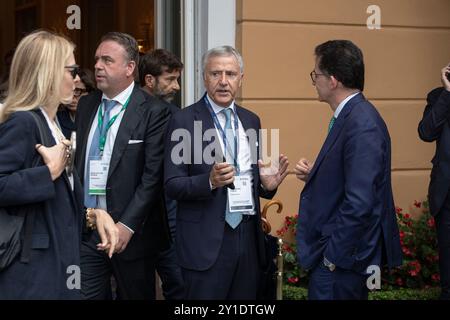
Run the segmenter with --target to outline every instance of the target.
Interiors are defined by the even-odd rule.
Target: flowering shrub
[[[403,212],[401,208],[396,208],[399,227],[400,237],[403,254],[403,265],[390,271],[383,270],[382,280],[383,280],[382,286],[413,288],[426,288],[439,285],[438,253],[437,250],[437,243],[434,218],[430,215],[427,201],[419,202],[415,201],[414,205],[423,211],[418,220],[412,219],[411,215]],[[297,286],[303,286],[307,285],[307,273],[298,265],[296,255],[296,247],[295,242],[285,242],[284,247],[284,279],[286,284]],[[295,237],[298,215],[287,216],[281,229],[277,231],[277,235],[284,238],[291,236]]]
[[[277,235],[282,238],[284,238],[287,236],[294,236],[294,242],[289,242],[285,241],[283,245],[284,271],[284,275],[283,273],[285,283],[296,286],[302,286],[306,285],[307,277],[307,272],[298,265],[296,254],[296,250],[295,237],[297,225],[298,215],[292,216],[286,216],[283,226],[280,230],[277,231]]]
[[[434,218],[430,215],[427,201],[419,202],[415,201],[414,205],[418,208],[422,209],[422,213],[417,220],[411,218],[411,215],[403,212],[401,208],[396,208],[400,234],[400,239],[403,255],[403,265],[389,272],[386,269],[383,277],[386,283],[393,286],[411,288],[424,288],[439,285],[440,278],[439,273],[438,258],[437,241]]]

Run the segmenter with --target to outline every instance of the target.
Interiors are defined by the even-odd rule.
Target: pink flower
[[[298,281],[298,277],[290,277],[289,279],[288,277],[288,281],[289,283],[296,284]]]

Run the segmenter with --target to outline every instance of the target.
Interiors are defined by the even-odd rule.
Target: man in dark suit
[[[141,88],[152,96],[156,97],[167,102],[172,116],[181,109],[172,103],[180,88],[178,81],[183,68],[183,64],[177,56],[168,50],[162,49],[156,49],[146,54],[140,58],[139,69],[139,76]],[[178,300],[183,298],[184,291],[182,273],[177,261],[175,246],[176,230],[176,201],[168,197],[165,192],[165,201],[168,221],[171,237],[173,242],[168,249],[159,253],[156,262],[156,270],[162,282],[162,288],[165,299],[170,300]]]
[[[122,299],[154,299],[154,264],[157,252],[166,247],[169,239],[167,221],[162,193],[163,139],[169,114],[167,105],[149,96],[134,84],[134,80],[139,56],[136,40],[127,34],[113,32],[103,37],[95,55],[95,71],[97,86],[100,90],[80,99],[77,117],[77,135],[80,146],[77,150],[76,164],[82,178],[85,192],[84,199],[85,207],[102,209],[113,218],[119,231],[119,242],[116,248],[116,253],[110,260],[105,253],[97,250],[98,236],[96,231],[85,234],[81,249],[82,293],[86,299],[111,299],[110,277],[112,273],[117,283],[117,298]]]
[[[362,94],[364,86],[364,65],[362,51],[351,42],[346,40],[327,41],[315,48],[315,69],[310,74],[320,100],[329,104],[334,114],[329,126],[329,133],[314,164],[304,159],[300,160],[295,169],[298,178],[306,182],[300,197],[299,219],[296,237],[299,263],[306,269],[310,270],[309,299],[367,299],[368,293],[367,280],[370,266],[382,267],[385,257],[389,267],[400,266],[402,257],[391,185],[391,145],[388,130],[383,120],[375,108]]]
[[[450,299],[450,195],[449,191],[450,187],[450,86],[450,64],[441,70],[441,79],[443,87],[437,88],[431,91],[427,97],[427,105],[424,111],[423,117],[419,124],[418,129],[419,135],[422,140],[428,142],[436,141],[436,153],[432,160],[433,166],[428,194],[430,213],[435,217],[439,251],[439,261],[441,285],[441,299]]]
[[[234,101],[243,78],[243,64],[241,55],[232,47],[224,46],[209,50],[203,57],[203,76],[206,93],[201,100],[177,113],[171,118],[166,138],[165,163],[165,186],[170,197],[177,200],[178,209],[177,214],[176,248],[185,284],[185,299],[256,299],[261,273],[261,268],[266,264],[263,232],[261,226],[259,197],[271,198],[275,193],[278,186],[287,174],[288,160],[282,155],[276,159],[280,167],[268,174],[261,174],[257,159],[260,121],[257,115],[237,105]]]

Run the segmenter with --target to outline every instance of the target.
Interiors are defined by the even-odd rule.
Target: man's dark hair
[[[183,69],[183,64],[177,56],[171,52],[165,49],[156,49],[149,52],[142,57],[139,66],[139,77],[140,85],[143,86],[145,85],[145,76],[149,74],[155,77],[160,76],[164,71],[171,72]]]
[[[354,44],[348,40],[332,40],[318,45],[315,49],[315,54],[318,59],[318,66],[320,70],[330,76],[334,76],[339,81],[347,88],[352,89],[358,89],[363,92],[364,86],[364,70],[365,70],[362,51]]]
[[[78,75],[81,81],[85,86],[86,87],[86,91],[89,93],[95,90],[96,88],[95,77],[91,70],[87,69],[80,69],[78,73]]]
[[[134,37],[128,34],[119,32],[110,32],[101,37],[101,42],[108,41],[112,41],[116,42],[122,46],[125,50],[127,55],[127,61],[134,61],[136,64],[136,71],[139,64],[139,51],[138,44]]]

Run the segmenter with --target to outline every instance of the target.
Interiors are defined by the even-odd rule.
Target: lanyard
[[[227,142],[225,130],[222,127],[215,112],[214,111],[209,101],[205,95],[204,99],[210,112],[216,127],[221,133],[224,146],[224,151],[227,152],[227,148],[229,150],[227,146]],[[238,119],[237,115],[234,111],[234,138],[235,142],[234,159],[234,165],[236,169],[236,170],[239,174],[239,166],[237,162],[238,152],[239,148],[238,129]]]
[[[105,129],[103,133],[102,131],[103,123],[103,111],[101,107],[100,108],[98,115],[98,128],[100,133],[99,142],[99,148],[101,152],[103,152],[106,141],[107,133],[108,131],[122,111],[124,111],[127,107],[131,97],[131,95],[130,95],[123,106],[119,113],[112,117],[107,124]]]

